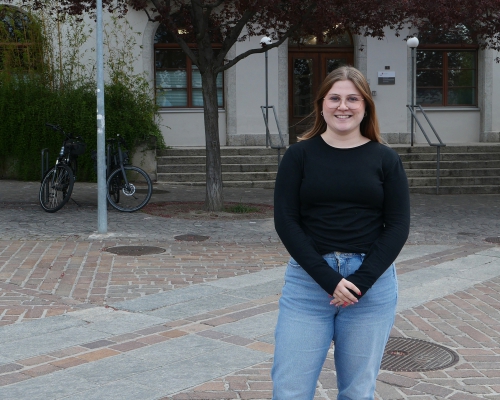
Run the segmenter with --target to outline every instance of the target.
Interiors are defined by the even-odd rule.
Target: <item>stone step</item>
[[[440,177],[440,185],[445,186],[481,186],[500,185],[500,176],[486,177],[473,177]],[[436,176],[432,177],[409,177],[408,180],[410,187],[432,186],[436,186]]]
[[[233,156],[244,155],[265,156],[267,155],[277,157],[278,150],[270,148],[254,146],[250,147],[233,147],[225,146],[221,148],[221,156]],[[157,156],[161,157],[184,156],[205,156],[206,152],[205,147],[177,147],[158,151],[157,152]],[[284,154],[284,149],[281,149],[280,153]]]
[[[452,145],[442,148],[440,166],[440,193],[497,193],[495,188],[500,187],[500,145],[494,144],[475,145]],[[248,187],[273,188],[277,170],[277,150],[262,147],[222,147],[221,154],[224,187]],[[158,151],[157,160],[158,181],[182,185],[205,185],[205,147],[195,148],[176,148]],[[434,194],[436,185],[436,148],[427,145],[401,146],[392,146],[400,155],[407,173],[411,192],[416,193],[425,193]]]
[[[485,185],[463,186],[439,186],[439,195],[454,194],[500,194],[500,185]],[[423,187],[419,186],[410,187],[410,193],[427,194],[436,194],[436,186],[432,187],[428,186]]]
[[[441,153],[464,153],[487,152],[500,152],[500,144],[492,143],[484,143],[486,144],[463,145],[448,145],[441,148]],[[277,155],[277,150],[269,148],[256,146],[237,147],[229,146],[223,146],[221,149],[221,156],[248,155]],[[206,152],[205,147],[175,147],[162,150],[157,150],[157,156],[161,157],[166,156],[183,156],[187,155],[196,156],[205,156]],[[404,145],[390,145],[390,147],[400,154],[421,153],[436,153],[436,147],[427,145],[418,144],[414,146]],[[280,154],[284,154],[284,149],[282,149]]]
[[[276,176],[276,172],[223,172],[222,176],[223,182],[230,181],[270,181],[274,183]],[[158,173],[158,182],[206,182],[206,173]]]
[[[491,168],[500,168],[500,160],[483,160],[477,161],[472,160],[468,161],[440,161],[440,169],[465,169],[472,168],[470,169]],[[411,161],[402,163],[407,171],[413,169],[436,169],[436,161]]]
[[[258,155],[254,156],[250,155],[232,156],[221,156],[221,160],[222,164],[278,164],[277,154],[274,155]],[[200,164],[205,165],[206,160],[205,156],[192,156],[188,157],[178,156],[162,156],[157,158],[158,165],[181,164]]]
[[[500,152],[483,152],[479,153],[441,153],[441,161],[450,161],[489,160],[500,160]],[[434,161],[437,159],[437,155],[434,153],[411,153],[409,154],[400,154],[401,159],[403,162],[416,161]]]
[[[494,168],[472,169],[444,169],[440,168],[440,176],[443,177],[474,177],[472,176],[481,177],[487,176],[490,177],[495,176],[500,178],[500,168]],[[406,173],[408,177],[427,177],[436,176],[436,167],[432,168],[426,169],[406,169]]]
[[[222,172],[272,172],[276,173],[278,168],[277,163],[275,164],[222,164]],[[158,173],[203,173],[207,170],[205,164],[167,164],[165,165],[158,165],[157,170]]]
[[[265,181],[223,181],[223,186],[226,187],[252,188],[257,188],[274,189],[274,181],[263,180]],[[176,186],[174,185],[193,186],[205,186],[205,181],[201,182],[182,182],[168,181],[169,185]]]
[[[447,145],[441,148],[441,153],[472,153],[495,152],[500,152],[500,144],[492,143],[485,144],[463,145]],[[421,153],[437,153],[437,146],[419,145],[412,146],[406,145],[390,145],[398,154]]]

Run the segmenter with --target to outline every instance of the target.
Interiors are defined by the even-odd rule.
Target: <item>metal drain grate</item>
[[[459,356],[451,350],[443,346],[417,339],[390,337],[386,346],[381,366],[381,369],[391,371],[404,371],[408,372],[431,371],[443,369],[450,367],[458,362]]]
[[[198,235],[194,234],[186,234],[184,235],[175,236],[174,238],[175,240],[184,241],[204,241],[210,238],[209,237],[209,236]]]
[[[105,251],[118,255],[125,256],[139,256],[146,255],[157,254],[165,252],[165,249],[159,247],[151,246],[117,246],[115,247],[111,247],[106,249]]]
[[[500,244],[500,237],[489,237],[485,239],[485,241],[491,243]]]

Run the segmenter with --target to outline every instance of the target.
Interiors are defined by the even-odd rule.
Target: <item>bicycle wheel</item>
[[[74,178],[72,170],[67,165],[58,165],[47,172],[42,181],[39,193],[39,201],[43,209],[48,212],[55,212],[62,208],[67,202],[71,196],[74,183]]]
[[[115,204],[120,202],[120,180],[118,175],[115,175],[115,176],[112,181],[111,180],[107,186],[108,188],[108,193],[110,197],[112,197],[113,200]]]
[[[138,167],[132,166],[124,166],[124,168],[129,185],[127,187],[121,168],[118,168],[112,172],[107,181],[107,198],[110,204],[117,210],[125,212],[133,212],[138,210],[145,206],[151,198],[152,192],[152,183],[147,173]],[[119,201],[115,201],[116,196],[109,193],[113,190],[113,186],[120,192]]]

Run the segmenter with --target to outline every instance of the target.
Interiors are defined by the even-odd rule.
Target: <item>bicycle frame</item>
[[[62,208],[68,201],[71,197],[72,191],[78,168],[78,155],[84,154],[86,146],[85,143],[81,137],[75,137],[70,133],[66,133],[60,126],[46,123],[46,126],[62,134],[64,136],[62,145],[54,166],[43,174],[39,194],[39,201],[43,209],[48,212],[55,212]]]
[[[129,187],[129,183],[124,167],[123,152],[121,146],[122,138],[118,136],[118,138],[114,139],[108,139],[110,143],[108,144],[107,149],[107,159],[106,178],[119,166],[122,172],[123,178],[127,187]],[[118,156],[118,162],[116,162],[116,156]]]
[[[55,162],[55,166],[62,164],[66,165],[71,168],[75,179],[77,175],[78,169],[78,156],[74,155],[72,156],[69,151],[65,151],[66,145],[69,140],[73,140],[75,139],[71,134],[67,133],[59,126],[50,124],[45,124],[54,130],[59,132],[65,137],[59,153]]]

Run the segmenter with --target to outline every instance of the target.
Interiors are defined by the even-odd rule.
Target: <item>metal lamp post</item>
[[[98,234],[107,234],[107,209],[106,186],[106,173],[105,150],[105,123],[104,100],[104,82],[103,49],[103,21],[102,0],[97,0],[96,42],[96,70],[97,74],[96,78],[97,82],[97,171],[98,193]]]
[[[266,110],[265,114],[266,122],[266,147],[269,147],[269,137],[270,133],[269,131],[268,104],[268,52],[266,49],[265,54],[265,104]],[[272,43],[272,39],[266,36],[265,36],[261,39],[260,43],[263,48],[265,48]]]
[[[411,50],[411,100],[410,104],[412,111],[415,104],[415,84],[416,80],[415,69],[415,59],[416,49],[419,45],[419,41],[417,37],[412,37],[407,40],[407,45]],[[414,143],[414,119],[412,113],[411,120],[411,147]]]

